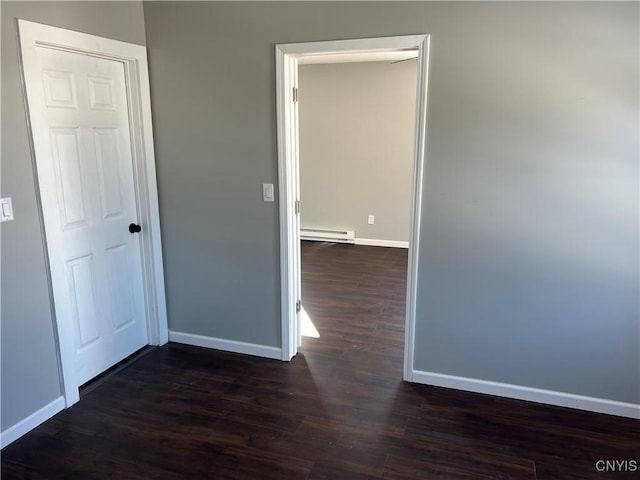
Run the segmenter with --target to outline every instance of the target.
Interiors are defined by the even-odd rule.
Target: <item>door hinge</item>
[[[295,201],[295,207],[294,205],[295,210],[295,214],[299,214],[300,212],[300,201],[298,200]]]
[[[297,87],[293,87],[293,102],[298,102],[298,89]]]
[[[301,310],[301,300],[298,300],[296,303],[296,313],[299,313]]]

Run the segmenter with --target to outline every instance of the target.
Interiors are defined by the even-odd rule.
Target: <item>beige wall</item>
[[[408,242],[409,235],[414,139],[417,62],[412,60],[400,63],[380,62],[302,65],[299,70],[299,89],[301,224],[303,228],[336,228],[355,229],[356,238]],[[375,215],[375,222],[372,226],[366,222],[369,214]]]

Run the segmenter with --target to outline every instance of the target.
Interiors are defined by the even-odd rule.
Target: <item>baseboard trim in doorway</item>
[[[63,396],[60,396],[37,411],[17,423],[0,434],[0,449],[5,447],[37,427],[61,411],[65,408],[65,400]]]
[[[193,334],[169,331],[169,341],[172,342],[215,349],[234,353],[238,353],[273,359],[281,360],[282,353],[280,348],[224,339]]]
[[[355,238],[355,245],[372,246],[388,247],[399,248],[409,248],[409,242],[407,241],[383,240],[377,239]]]
[[[631,418],[640,419],[640,405],[599,398],[584,396],[561,392],[503,383],[482,380],[414,370],[413,375],[413,382],[418,383],[510,398],[570,408]]]

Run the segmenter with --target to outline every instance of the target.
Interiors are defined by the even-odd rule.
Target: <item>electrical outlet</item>
[[[373,225],[375,221],[375,219],[374,215],[368,215],[368,223],[369,225]]]
[[[274,202],[274,185],[272,184],[262,184],[263,194],[263,201],[266,202]]]
[[[0,221],[4,222],[6,221],[10,221],[14,219],[13,212],[12,202],[10,197],[0,199],[0,212],[1,214]]]

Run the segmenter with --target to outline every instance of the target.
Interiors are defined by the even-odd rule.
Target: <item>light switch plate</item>
[[[14,219],[13,213],[12,202],[10,197],[5,198],[0,198],[0,222],[10,221]]]
[[[266,202],[274,202],[274,185],[272,184],[262,184],[263,194],[263,201]]]

